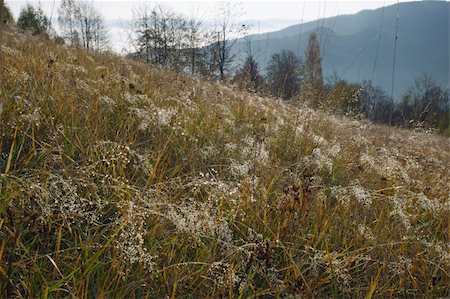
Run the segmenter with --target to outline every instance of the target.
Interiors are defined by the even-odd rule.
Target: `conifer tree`
[[[50,24],[49,19],[45,15],[43,11],[40,7],[34,8],[31,4],[27,4],[21,11],[19,17],[17,21],[17,26],[23,30],[30,31],[34,35],[47,34]]]
[[[317,33],[314,32],[310,34],[307,48],[305,52],[305,57],[301,72],[303,77],[303,86],[306,88],[312,89],[312,91],[320,93],[323,89],[324,85],[323,80],[321,60],[321,56],[320,47],[317,37]]]

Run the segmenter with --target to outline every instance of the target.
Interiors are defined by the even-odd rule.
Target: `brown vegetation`
[[[5,63],[0,92],[0,291],[5,297],[85,298],[196,297],[203,298],[226,297],[445,297],[450,295],[449,200],[449,139],[440,136],[384,127],[331,115],[306,108],[291,107],[273,99],[259,97],[211,82],[203,81],[122,58],[59,45],[49,40],[5,33],[0,55]]]

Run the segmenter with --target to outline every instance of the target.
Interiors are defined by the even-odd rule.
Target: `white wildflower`
[[[350,204],[350,196],[349,191],[341,186],[334,186],[330,187],[331,196],[337,200],[340,204],[346,207]]]
[[[300,126],[296,126],[295,129],[295,135],[298,137],[304,133],[304,126],[302,125],[298,125]]]
[[[116,102],[108,96],[107,95],[103,95],[99,97],[99,100],[105,104],[106,104],[106,106],[110,107],[114,107],[116,104]]]
[[[174,109],[166,109],[162,108],[157,110],[157,114],[158,124],[161,126],[165,126],[169,125],[172,119],[177,113],[178,112]]]
[[[341,149],[340,145],[338,144],[334,144],[328,151],[329,154],[333,157],[338,157],[336,156],[340,153]]]
[[[402,276],[409,271],[412,266],[412,261],[411,259],[401,256],[398,258],[398,262],[393,262],[389,263],[389,268],[394,274]]]
[[[313,133],[312,135],[312,139],[316,146],[326,146],[328,143],[326,139],[321,136],[317,135]]]
[[[213,146],[209,145],[204,147],[199,151],[204,159],[208,159],[216,157],[219,153],[218,149]]]
[[[37,108],[33,110],[33,112],[26,114],[21,115],[20,118],[21,121],[26,123],[33,124],[39,126],[41,119],[40,109],[38,108]]]
[[[369,192],[366,191],[361,185],[359,181],[360,180],[356,180],[352,182],[352,192],[355,198],[359,203],[364,205],[364,206],[368,207],[372,205],[372,199]]]
[[[320,148],[315,148],[312,153],[312,159],[316,165],[319,169],[324,169],[329,172],[331,172],[333,167],[333,162],[330,158],[323,154]]]
[[[374,168],[375,162],[372,156],[367,155],[369,154],[363,153],[360,157],[360,163],[364,165],[367,165]]]
[[[360,235],[364,237],[366,239],[371,241],[376,239],[375,238],[371,229],[371,228],[362,224],[359,224],[357,228]]]
[[[434,212],[438,212],[440,208],[439,202],[435,199],[430,199],[426,197],[423,193],[420,193],[418,196],[417,200],[420,207],[425,210],[433,213]]]
[[[411,228],[411,222],[409,218],[409,214],[405,211],[405,206],[406,202],[405,200],[398,197],[393,197],[391,198],[391,202],[393,205],[393,209],[390,213],[391,216],[395,216],[399,217],[403,224],[407,231]]]
[[[230,169],[233,174],[234,175],[238,177],[243,177],[247,176],[250,170],[250,163],[247,161],[242,162],[244,163],[239,163],[233,160],[230,166]]]

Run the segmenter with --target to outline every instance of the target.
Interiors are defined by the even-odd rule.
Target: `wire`
[[[375,71],[378,58],[379,50],[381,42],[382,32],[384,22],[385,8],[385,1],[383,1],[382,15],[381,19],[380,28],[378,36],[378,41],[377,45],[375,58],[372,73],[371,78],[371,82],[373,82],[374,78]]]
[[[385,7],[385,0],[383,1],[382,14],[381,19],[379,32],[378,35],[378,42],[377,44],[375,56],[374,63],[371,76],[370,84],[373,85],[375,71],[378,59],[379,51],[381,43],[382,33],[384,23]],[[373,93],[371,90],[368,95],[369,97],[369,101],[372,106],[370,113],[374,116],[377,108],[377,102],[373,102]]]
[[[393,99],[394,95],[395,77],[396,56],[397,49],[397,45],[399,29],[400,9],[400,5],[399,0],[397,0],[397,6],[396,27],[396,31],[394,45],[393,63],[392,72],[391,93],[391,101],[389,117],[389,126],[390,128],[392,124],[393,104],[394,100]]]
[[[269,35],[269,31],[266,36],[266,42],[264,56],[264,61],[263,65],[266,66],[267,58],[268,43]]]
[[[300,23],[300,29],[298,41],[297,50],[297,54],[300,58],[300,49],[301,39],[303,27],[304,17],[304,13],[306,0],[303,1],[302,15]]]
[[[322,40],[324,28],[325,22],[326,11],[326,7],[327,3],[326,0],[325,0],[324,5],[323,15],[322,20],[321,30],[319,38],[319,41],[320,45],[323,45]]]
[[[330,41],[332,33],[334,33],[334,31],[338,17],[339,17],[339,12],[340,11],[336,10],[337,5],[336,3],[335,12],[337,11],[336,15],[334,18],[330,19],[331,26],[330,30],[327,31],[327,33],[324,44],[322,48],[323,49],[321,54],[322,62],[324,58],[324,57]]]

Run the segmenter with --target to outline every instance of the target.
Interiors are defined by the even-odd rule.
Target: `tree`
[[[336,110],[347,114],[356,116],[361,114],[363,111],[363,106],[360,95],[360,87],[358,84],[350,83],[345,80],[341,79],[332,86],[330,91],[327,96],[327,108],[332,110]]]
[[[64,38],[73,45],[80,45],[86,49],[91,50],[104,50],[109,48],[108,31],[101,14],[94,8],[92,2],[85,1],[63,0],[58,11],[59,16],[58,19]]]
[[[424,73],[423,75],[415,79],[414,85],[408,89],[402,98],[401,105],[397,109],[402,116],[404,122],[407,122],[416,126],[422,126],[428,128],[438,128],[444,131],[448,125],[449,101],[449,90],[440,87],[430,75]]]
[[[276,53],[272,55],[267,68],[267,80],[272,92],[273,96],[281,97],[286,100],[292,98],[296,94],[297,94],[300,88],[300,60],[294,52],[286,50],[284,50],[280,53]]]
[[[0,11],[0,25],[5,24],[13,23],[14,21],[13,17],[10,10],[6,5],[4,2],[4,0],[1,0]]]
[[[187,43],[188,49],[186,55],[186,61],[189,61],[188,65],[190,70],[190,74],[195,74],[198,62],[201,60],[201,53],[200,49],[202,41],[202,27],[202,23],[200,19],[193,17],[186,21],[186,33]]]
[[[382,88],[378,86],[374,86],[371,81],[364,81],[361,86],[360,97],[362,105],[362,109],[364,114],[366,118],[374,122],[383,123],[389,123],[390,113],[392,106],[392,100]]]
[[[317,38],[317,34],[314,32],[309,35],[308,45],[305,51],[305,59],[301,71],[303,79],[303,86],[307,88],[320,93],[323,89],[324,85],[323,80],[321,60],[320,46]]]
[[[233,82],[238,84],[239,87],[248,91],[255,92],[260,91],[263,85],[264,81],[263,77],[260,75],[258,62],[256,62],[252,48],[252,41],[250,37],[245,37],[247,46],[246,50],[247,54],[245,61],[242,67],[236,73],[233,79]]]
[[[263,77],[259,74],[259,66],[255,60],[254,60],[253,56],[249,55],[246,59],[241,69],[239,69],[233,79],[233,82],[237,83],[239,87],[248,91],[253,92],[258,92],[262,88],[264,81]]]
[[[140,57],[144,57],[148,63],[167,67],[178,68],[182,68],[182,50],[187,45],[186,34],[187,22],[184,18],[167,7],[159,5],[150,10],[146,4],[135,13],[135,19],[134,23],[135,29],[135,44]]]
[[[34,35],[48,34],[50,23],[49,19],[45,16],[43,11],[40,7],[34,8],[31,4],[27,4],[21,11],[19,17],[17,21],[17,25],[21,30],[30,31]]]
[[[219,77],[220,80],[224,80],[232,62],[234,60],[234,56],[231,51],[236,42],[238,37],[242,36],[247,30],[247,26],[237,23],[237,19],[240,15],[238,6],[228,1],[224,2],[220,2],[217,7],[217,17],[215,29],[216,31],[216,39],[217,62]]]
[[[58,20],[61,30],[63,34],[62,37],[72,45],[76,45],[80,44],[80,38],[76,22],[75,17],[76,6],[74,0],[62,0],[62,1],[58,10]]]

